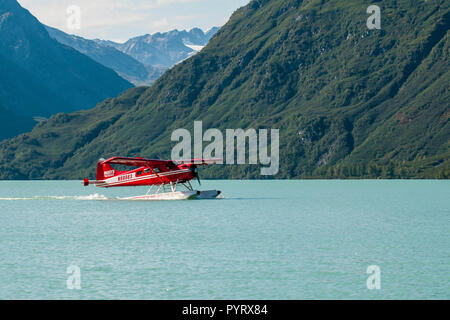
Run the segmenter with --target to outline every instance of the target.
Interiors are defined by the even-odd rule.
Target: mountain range
[[[357,0],[254,0],[235,12],[225,26],[221,28],[202,51],[169,69],[149,88],[132,88],[116,98],[106,100],[93,109],[58,115],[40,123],[31,132],[0,143],[0,179],[78,179],[94,176],[97,159],[120,155],[169,158],[174,144],[170,138],[173,131],[180,128],[192,129],[194,121],[202,119],[204,129],[273,128],[280,130],[280,171],[274,178],[450,178],[450,95],[449,90],[450,14],[449,1],[388,0],[380,2],[382,21],[381,29],[369,30],[367,26],[367,4]],[[203,172],[204,178],[261,178],[257,165],[224,165],[210,167]]]
[[[138,86],[143,85],[149,85],[153,84],[155,80],[161,76],[164,71],[195,53],[205,46],[212,36],[217,32],[218,28],[212,28],[208,32],[204,33],[201,29],[195,28],[189,31],[181,31],[175,30],[164,33],[157,33],[153,35],[148,35],[133,38],[122,44],[110,41],[96,39],[92,40],[85,39],[81,37],[67,34],[57,29],[47,26],[46,28],[50,36],[62,44],[69,46],[86,55],[105,66],[114,70],[125,79]]]
[[[112,45],[68,34],[42,24],[15,0],[1,0],[0,6],[0,141],[31,130],[36,123],[60,112],[67,112],[94,107],[98,103],[109,97],[114,97],[135,85],[151,85],[169,67],[154,65],[147,58],[145,64],[114,47],[121,44],[111,42]],[[193,44],[199,48],[207,42],[217,29],[213,27],[207,35],[199,29],[179,32],[175,31],[164,34],[157,34],[160,40],[167,38],[168,45],[163,48],[153,49],[148,47],[151,52],[157,51],[161,54],[180,58],[178,62],[194,52],[188,45]],[[183,35],[186,45],[180,46],[174,36],[178,34]],[[132,40],[137,43],[141,40],[137,38]]]
[[[4,120],[7,112],[16,118],[38,116],[48,117],[59,112],[69,112],[94,106],[99,102],[109,97],[113,97],[130,88],[132,84],[120,77],[112,70],[107,68],[75,50],[61,44],[49,37],[47,32],[40,22],[14,0],[1,0],[0,5],[0,97],[1,115]],[[3,126],[0,130],[0,138],[14,134],[16,132],[6,130]],[[23,126],[31,130],[30,121],[24,121]]]

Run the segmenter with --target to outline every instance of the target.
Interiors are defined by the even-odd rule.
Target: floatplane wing
[[[207,159],[200,159],[196,158],[198,159],[180,160],[173,160],[174,163],[181,164],[186,164],[205,165],[220,164],[224,161],[223,160],[219,158]]]
[[[162,166],[170,164],[174,164],[174,162],[170,160],[162,160],[146,159],[139,157],[134,158],[122,157],[114,157],[107,160],[103,161],[104,164],[108,164],[106,163],[113,164],[122,165],[136,167],[148,167],[152,168],[153,167]]]

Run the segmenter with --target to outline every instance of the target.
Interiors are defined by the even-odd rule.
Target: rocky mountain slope
[[[46,26],[46,28],[50,36],[61,43],[71,47],[84,54],[101,64],[116,71],[120,76],[137,86],[144,85],[151,85],[167,69],[154,67],[142,63],[130,56],[109,45],[106,45],[96,41],[85,39],[81,37],[67,34],[57,29]]]
[[[133,86],[129,82],[123,79],[112,70],[107,68],[75,50],[59,43],[50,37],[42,24],[25,9],[20,6],[15,0],[1,0],[0,5],[0,105],[5,110],[19,117],[49,116],[59,112],[69,112],[94,106],[99,102],[109,97],[114,97]],[[0,136],[11,136],[18,132],[8,130],[3,126],[0,130]]]

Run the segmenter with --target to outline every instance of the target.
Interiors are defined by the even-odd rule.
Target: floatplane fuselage
[[[190,180],[197,179],[200,185],[200,180],[197,167],[217,163],[221,159],[195,159],[184,161],[158,160],[139,158],[114,157],[107,160],[100,159],[97,165],[96,181],[92,181],[84,179],[84,186],[94,185],[101,188],[143,186],[151,186],[146,195],[126,198],[128,200],[177,200],[215,198],[222,192],[216,190],[202,191],[193,190]],[[119,165],[129,167],[135,167],[134,169],[122,171],[114,169],[112,165]],[[182,186],[187,190],[183,191],[177,191],[178,186]]]

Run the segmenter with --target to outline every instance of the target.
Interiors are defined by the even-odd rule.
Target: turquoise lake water
[[[111,189],[83,188],[79,181],[49,182],[0,182],[0,299],[450,299],[450,181],[391,181],[379,180],[374,181],[204,181],[201,190],[218,189],[223,191],[223,199],[207,200],[151,202],[121,201],[116,198],[146,193],[144,188]],[[379,266],[381,289],[367,289],[367,266]],[[69,266],[77,266],[80,270],[81,289],[68,290],[66,281],[70,275],[66,271]]]

